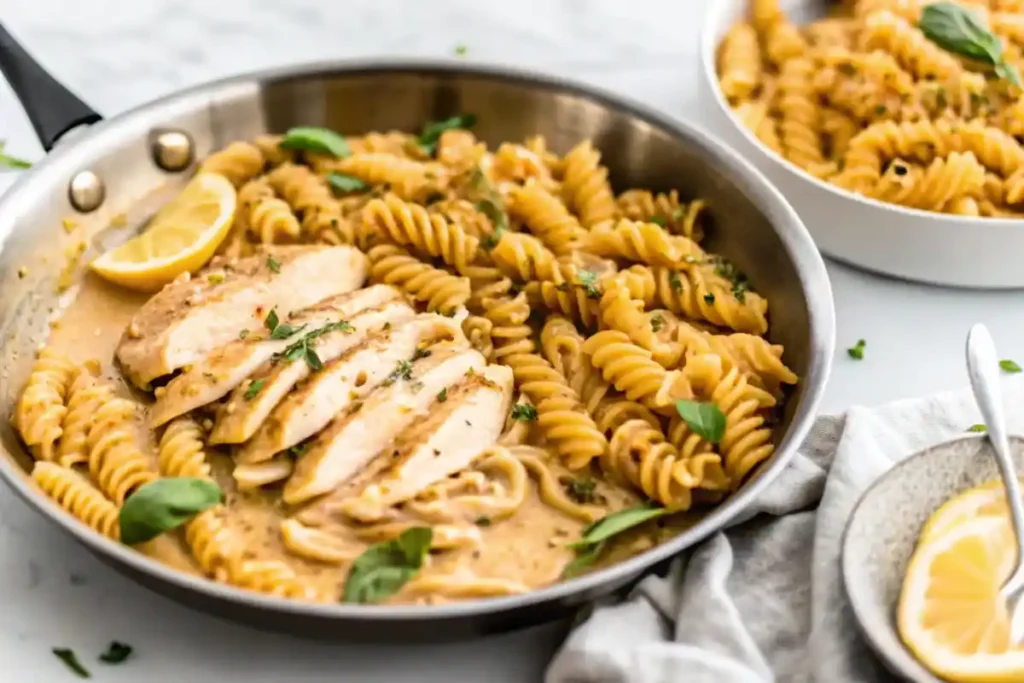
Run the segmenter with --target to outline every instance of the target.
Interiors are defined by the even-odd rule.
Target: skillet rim
[[[504,613],[550,603],[579,604],[609,592],[608,586],[621,586],[726,527],[743,514],[788,465],[812,426],[827,383],[835,344],[835,313],[829,278],[823,260],[805,226],[782,194],[749,162],[699,125],[680,120],[627,97],[580,81],[530,70],[483,63],[470,64],[436,59],[369,59],[322,60],[258,70],[201,83],[138,105],[92,126],[56,148],[24,175],[0,198],[0,250],[14,230],[19,213],[35,205],[32,195],[38,177],[58,172],[63,167],[77,169],[75,159],[125,136],[125,129],[200,97],[211,105],[219,94],[241,86],[260,86],[269,81],[356,74],[420,73],[485,78],[581,97],[661,129],[728,170],[732,181],[766,217],[795,267],[808,310],[810,361],[801,381],[805,388],[790,425],[771,460],[754,479],[692,526],[661,545],[604,569],[518,595],[462,601],[438,605],[371,605],[307,602],[257,593],[182,572],[99,534],[63,510],[37,489],[7,451],[0,459],[0,477],[24,502],[105,559],[204,598],[297,617],[339,621],[408,622],[463,619]],[[148,129],[159,127],[160,121],[150,121]]]

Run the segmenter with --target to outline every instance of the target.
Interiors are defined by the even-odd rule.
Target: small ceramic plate
[[[848,522],[843,539],[841,563],[845,590],[864,637],[886,665],[895,673],[915,683],[943,683],[919,663],[903,644],[896,630],[895,614],[905,572],[925,522],[947,500],[968,489],[986,482],[1000,479],[997,464],[987,438],[980,436],[969,436],[939,445],[916,454],[896,465],[871,486],[861,497]],[[1018,473],[1024,473],[1024,439],[1014,436],[1009,442]]]

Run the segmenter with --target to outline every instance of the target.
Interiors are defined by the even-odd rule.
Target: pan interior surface
[[[5,196],[0,213],[0,306],[2,419],[0,473],[17,492],[108,561],[146,585],[197,607],[260,626],[317,636],[378,639],[442,639],[505,630],[551,618],[629,583],[645,570],[716,531],[751,505],[754,498],[785,466],[809,428],[824,387],[834,342],[831,295],[823,264],[801,223],[782,198],[752,168],[703,132],[605,94],[547,78],[501,70],[418,64],[319,65],[233,79],[193,89],[106,121],[54,153]],[[169,129],[188,134],[199,160],[232,142],[302,126],[322,126],[347,134],[393,130],[416,132],[426,123],[464,113],[476,115],[475,135],[493,149],[503,142],[542,134],[553,151],[563,155],[584,138],[592,138],[617,192],[637,186],[659,192],[678,189],[682,200],[704,199],[712,216],[703,246],[733,262],[771,303],[770,342],[785,346],[785,363],[800,376],[777,420],[775,454],[737,491],[706,515],[694,516],[682,533],[649,551],[593,574],[513,597],[429,606],[363,606],[307,604],[247,593],[179,573],[93,533],[58,512],[25,478],[33,463],[11,426],[12,409],[51,324],[77,292],[82,264],[114,240],[124,240],[114,225],[140,226],[188,181],[196,165],[180,173],[163,172],[153,160],[153,141]],[[83,169],[94,172],[105,185],[107,200],[97,211],[80,215],[71,205],[67,186]]]

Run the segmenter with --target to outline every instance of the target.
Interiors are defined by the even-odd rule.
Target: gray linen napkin
[[[862,642],[842,588],[839,565],[840,541],[846,522],[861,493],[892,465],[920,450],[959,435],[981,419],[969,390],[962,390],[870,408],[854,407],[841,416],[821,416],[795,459],[744,519],[677,559],[665,577],[651,576],[643,580],[624,603],[601,605],[570,634],[546,672],[545,683],[876,683],[893,680]],[[1024,433],[1024,410],[1014,410],[1024,400],[1024,377],[1003,382],[1011,432]]]

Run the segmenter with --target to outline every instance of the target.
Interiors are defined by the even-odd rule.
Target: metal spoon
[[[999,379],[999,360],[992,337],[984,325],[976,324],[969,332],[966,350],[968,372],[975,399],[987,428],[987,436],[993,448],[1005,488],[1017,545],[1017,559],[1015,568],[1001,588],[1001,594],[1011,615],[1011,643],[1018,644],[1024,637],[1024,609],[1018,609],[1024,590],[1024,503],[1021,496],[1021,487],[1011,458]]]

